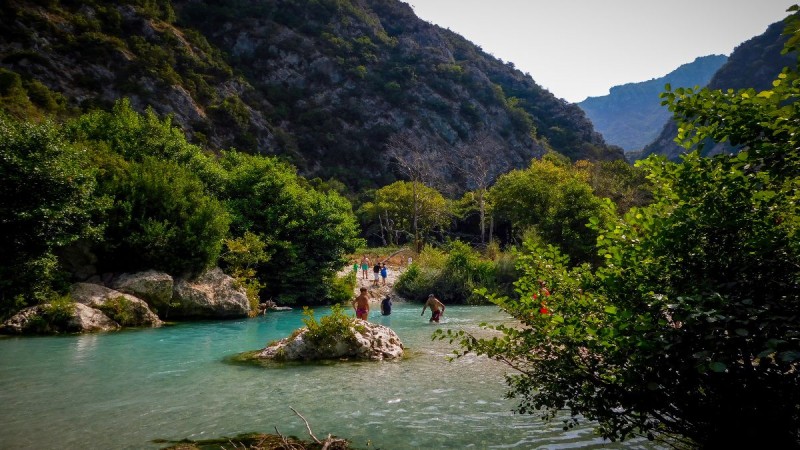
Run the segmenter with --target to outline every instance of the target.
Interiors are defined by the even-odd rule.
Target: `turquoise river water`
[[[614,445],[593,435],[591,423],[564,433],[558,420],[546,424],[539,417],[512,414],[513,400],[504,399],[506,366],[474,355],[450,362],[446,359],[454,347],[445,341],[431,341],[431,333],[438,327],[463,328],[477,332],[480,321],[499,322],[511,320],[495,307],[450,306],[442,325],[428,324],[427,317],[420,317],[421,306],[398,303],[390,317],[372,313],[371,320],[394,328],[407,348],[409,357],[399,362],[354,362],[266,367],[235,365],[225,359],[240,352],[263,348],[270,341],[284,337],[303,324],[301,311],[280,312],[248,320],[185,323],[161,328],[86,335],[0,339],[0,449],[161,448],[153,439],[206,439],[248,432],[275,432],[307,438],[305,424],[289,409],[293,407],[309,421],[317,437],[333,434],[350,439],[357,448],[408,449],[467,448],[650,448],[646,440]],[[317,311],[318,316],[329,311],[323,308]]]

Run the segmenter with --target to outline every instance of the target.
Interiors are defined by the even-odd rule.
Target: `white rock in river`
[[[348,335],[332,337],[321,342],[314,342],[307,338],[308,328],[303,328],[289,337],[281,340],[265,348],[255,356],[259,358],[292,361],[298,360],[303,361],[329,359],[348,359],[371,360],[397,359],[403,356],[403,345],[396,333],[391,329],[382,325],[355,319]]]

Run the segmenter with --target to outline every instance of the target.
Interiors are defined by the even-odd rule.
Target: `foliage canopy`
[[[505,361],[519,371],[508,378],[510,394],[519,398],[519,411],[529,413],[539,410],[553,418],[560,409],[569,409],[574,424],[578,415],[598,421],[602,436],[616,440],[639,434],[705,447],[760,446],[765,439],[782,448],[797,448],[800,444],[800,234],[800,156],[796,142],[800,124],[800,78],[796,67],[784,70],[768,91],[667,90],[664,97],[680,124],[679,140],[689,147],[706,139],[727,140],[743,148],[737,155],[721,155],[708,159],[692,151],[679,165],[653,158],[642,164],[655,188],[653,204],[632,210],[610,226],[595,219],[591,222],[598,235],[598,251],[605,263],[593,270],[587,265],[570,268],[560,250],[529,241],[518,263],[523,275],[515,286],[521,298],[493,298],[504,309],[520,320],[522,327],[496,327],[503,336],[482,341],[458,331],[438,334],[461,340],[464,352],[474,351]],[[540,313],[539,279],[544,281],[553,293],[547,300],[548,314]],[[797,15],[789,17],[789,51],[799,40]]]

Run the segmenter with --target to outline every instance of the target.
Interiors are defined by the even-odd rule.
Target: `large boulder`
[[[70,304],[70,310],[64,315],[54,312],[50,304],[37,305],[23,309],[0,326],[0,332],[7,334],[46,333],[73,333],[107,331],[118,330],[120,326],[101,311],[86,305],[78,303]]]
[[[121,292],[129,294],[141,299],[148,303],[152,308],[156,310],[160,317],[165,317],[169,310],[173,295],[174,281],[172,276],[166,273],[151,270],[143,272],[122,274],[110,281],[109,287]]]
[[[148,327],[158,327],[163,324],[157,315],[151,310],[146,302],[140,298],[99,285],[90,283],[75,283],[70,288],[71,297],[77,303],[86,305],[100,310],[123,326]]]
[[[403,345],[396,333],[391,329],[382,325],[358,320],[353,322],[348,333],[338,336],[326,336],[325,340],[319,341],[308,338],[309,328],[302,328],[288,337],[268,346],[256,354],[255,358],[266,359],[273,359],[281,361],[305,361],[333,359],[380,360],[402,358],[404,349]]]
[[[173,307],[170,311],[170,316],[177,317],[230,318],[248,317],[250,310],[250,306],[246,292],[233,278],[223,273],[221,269],[215,268],[206,272],[197,278],[192,280],[180,279],[175,282],[172,301]]]

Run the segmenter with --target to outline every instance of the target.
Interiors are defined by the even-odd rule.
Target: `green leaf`
[[[617,308],[614,306],[606,306],[604,309],[605,312],[612,315],[616,315],[617,313]]]
[[[716,361],[710,364],[709,367],[711,370],[718,373],[725,372],[727,368],[726,364]]]

